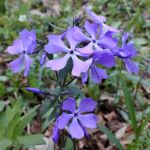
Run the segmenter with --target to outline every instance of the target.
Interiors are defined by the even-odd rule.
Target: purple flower
[[[38,94],[48,94],[48,93],[37,88],[27,87],[26,86],[26,90],[33,93]]]
[[[134,46],[134,43],[132,41],[128,42],[127,41],[127,40],[129,36],[128,32],[127,34],[126,32],[122,37],[122,46],[120,47],[116,47],[113,51],[114,55],[120,58],[124,61],[125,65],[126,68],[129,73],[133,73],[138,74],[139,70],[139,68],[137,64],[138,63],[136,63],[130,59],[134,58],[137,54],[137,52]]]
[[[32,62],[32,60],[28,55],[32,54],[34,51],[36,47],[36,34],[35,30],[27,31],[29,30],[26,29],[22,30],[19,34],[19,38],[14,41],[12,46],[9,46],[7,49],[7,50],[10,54],[19,55],[20,55],[19,57],[8,64],[8,65],[11,69],[14,72],[12,73],[17,73],[21,71],[21,69],[23,66],[23,64],[25,64],[24,68],[25,68],[24,72],[24,76],[27,76]]]
[[[91,112],[95,109],[97,104],[90,98],[83,98],[80,103],[78,109],[76,109],[76,100],[73,98],[69,97],[63,102],[62,109],[69,112],[70,113],[63,112],[61,116],[57,119],[58,123],[58,128],[61,129],[65,129],[63,128],[68,127],[68,131],[72,137],[73,138],[81,139],[86,133],[85,128],[95,128],[97,127],[96,122],[97,120],[96,115],[92,114],[94,113],[88,113]]]
[[[59,139],[59,133],[58,122],[57,119],[54,125],[53,130],[52,138],[55,143],[57,143]]]
[[[93,12],[88,8],[86,8],[86,12],[94,22],[98,24],[102,24],[102,25],[106,31],[116,32],[120,32],[120,30],[118,30],[110,26],[109,26],[103,22],[106,22],[106,18],[103,16],[99,16]]]
[[[77,31],[77,27],[73,27],[75,28],[70,28],[66,31],[65,36],[68,43],[70,47],[67,47],[64,43],[62,39],[62,36],[54,35],[49,35],[48,38],[49,42],[45,47],[46,52],[50,54],[56,54],[58,53],[65,54],[65,56],[61,58],[53,60],[49,60],[46,64],[46,66],[51,68],[53,70],[58,71],[62,69],[66,66],[68,59],[71,58],[73,62],[72,75],[77,76],[81,76],[79,75],[83,72],[87,72],[88,69],[92,62],[92,59],[90,59],[83,61],[77,57],[79,56],[83,58],[83,56],[78,50],[77,52],[76,45],[79,43],[73,39],[72,34],[76,29]]]
[[[73,33],[74,37],[74,39],[78,42],[82,42],[87,41],[88,43],[85,47],[81,48],[77,48],[77,52],[78,51],[84,54],[88,55],[93,53],[95,51],[93,50],[104,51],[106,49],[111,49],[117,46],[118,42],[118,40],[117,39],[113,37],[113,33],[108,31],[109,32],[106,32],[104,31],[102,26],[95,23],[91,23],[88,21],[86,21],[84,26],[86,31],[89,35],[90,36],[85,35],[81,30],[77,30],[77,31]]]

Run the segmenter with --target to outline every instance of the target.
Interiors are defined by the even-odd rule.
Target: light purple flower
[[[85,35],[81,30],[77,30],[77,31],[73,33],[74,37],[74,39],[78,42],[82,42],[87,41],[88,43],[85,47],[81,48],[77,48],[77,52],[78,51],[84,54],[88,55],[93,53],[95,49],[96,50],[101,51],[105,51],[105,49],[111,49],[117,46],[118,42],[118,40],[117,39],[113,37],[113,33],[108,31],[109,32],[106,32],[104,31],[102,26],[95,23],[91,23],[88,21],[86,21],[84,26],[86,31],[89,35],[90,36]]]
[[[27,76],[32,62],[32,60],[28,55],[32,54],[34,51],[36,47],[36,34],[35,30],[27,31],[29,30],[26,29],[22,30],[19,34],[19,38],[14,41],[12,46],[9,46],[7,49],[7,50],[10,54],[19,55],[20,55],[19,57],[8,64],[8,65],[11,69],[14,72],[12,73],[17,73],[21,71],[21,69],[23,66],[23,64],[25,64],[24,68],[25,68],[24,72],[24,76]]]
[[[102,24],[103,28],[107,31],[116,32],[120,32],[120,30],[118,30],[104,23],[105,21],[106,23],[106,18],[103,16],[99,16],[93,12],[88,8],[86,6],[86,12],[93,21],[98,24]]]
[[[65,54],[65,56],[61,58],[53,60],[49,60],[46,64],[46,66],[51,68],[53,70],[58,71],[62,69],[66,66],[68,59],[71,58],[73,62],[72,75],[77,76],[81,76],[79,75],[83,72],[87,72],[88,69],[92,62],[92,59],[90,59],[83,61],[82,60],[78,58],[78,56],[83,57],[83,56],[80,52],[76,50],[76,45],[79,43],[73,39],[72,33],[76,31],[74,30],[77,30],[77,27],[73,27],[75,28],[70,28],[66,31],[65,36],[68,43],[70,47],[67,47],[64,43],[62,39],[62,36],[54,35],[49,35],[48,38],[49,42],[45,47],[46,52],[50,54],[56,54],[58,53]]]
[[[26,90],[33,93],[38,94],[48,94],[48,93],[37,88],[30,87],[26,87]]]
[[[59,133],[58,122],[57,119],[54,125],[53,130],[52,138],[55,143],[57,143],[59,139]]]
[[[68,113],[64,112],[62,114],[57,120],[58,122],[58,128],[61,129],[65,129],[63,128],[68,127],[68,131],[72,137],[72,138],[81,139],[85,134],[85,128],[83,127],[90,128],[95,128],[97,127],[96,122],[97,120],[96,115],[92,114],[94,113],[88,113],[93,111],[96,107],[97,103],[90,98],[83,98],[80,103],[78,109],[76,109],[76,100],[73,98],[69,97],[63,102],[62,109],[66,111],[68,111]]]
[[[136,48],[134,47],[134,43],[132,41],[128,42],[127,41],[127,40],[129,36],[128,32],[127,34],[126,32],[122,37],[122,46],[120,47],[116,47],[113,51],[114,55],[120,58],[124,61],[125,65],[126,68],[129,73],[133,73],[138,74],[139,70],[139,68],[136,62],[132,61],[131,59],[135,57],[137,54]]]

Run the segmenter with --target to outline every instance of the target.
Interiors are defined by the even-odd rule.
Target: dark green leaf
[[[105,134],[107,135],[108,139],[116,145],[119,150],[123,150],[124,149],[120,142],[112,132],[102,124],[99,124],[98,126],[101,131]]]
[[[2,139],[0,142],[0,150],[2,150],[7,149],[10,145],[11,147],[12,141],[8,139]]]
[[[74,146],[73,148],[73,143],[71,139],[69,138],[67,138],[65,148],[65,150],[73,150]]]
[[[33,135],[26,135],[18,137],[17,139],[19,143],[20,144],[25,146],[26,147],[30,147],[31,146],[45,144],[45,142],[43,138],[43,135],[41,134],[35,134]]]
[[[125,98],[125,103],[128,110],[129,116],[131,120],[131,124],[133,128],[135,130],[135,134],[137,129],[137,124],[135,112],[134,104],[132,98],[131,93],[128,88],[122,76],[121,81],[121,86],[123,90]]]

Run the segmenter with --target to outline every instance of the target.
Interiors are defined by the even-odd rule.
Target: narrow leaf
[[[125,99],[125,103],[128,110],[129,116],[131,120],[131,124],[135,132],[136,135],[137,129],[137,124],[135,112],[134,104],[132,98],[131,93],[128,88],[122,76],[121,81],[121,86],[124,93]]]
[[[98,126],[101,131],[105,134],[107,135],[108,139],[116,145],[119,150],[123,150],[124,149],[120,142],[112,132],[102,124],[99,124]]]

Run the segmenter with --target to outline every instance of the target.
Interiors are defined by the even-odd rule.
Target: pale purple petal
[[[49,67],[53,70],[57,71],[63,69],[65,67],[70,56],[69,54],[65,55],[63,58],[52,60],[47,61],[46,66],[47,67]]]
[[[82,48],[76,48],[77,51],[84,55],[89,55],[93,53],[93,43],[91,41],[89,44]]]
[[[84,134],[83,130],[79,124],[77,120],[77,118],[73,118],[73,119],[69,127],[69,133],[71,134],[72,138],[80,139],[83,138]]]
[[[124,33],[123,37],[122,35],[122,47],[124,47],[126,45],[128,37],[129,37],[129,33],[125,32],[127,33]]]
[[[66,99],[63,103],[62,108],[63,110],[67,110],[71,112],[71,113],[75,113],[76,107],[76,100],[73,98],[70,97]]]
[[[138,74],[139,70],[139,68],[136,62],[133,61],[128,59],[123,60],[125,61],[125,66],[127,70],[129,73],[133,73]]]
[[[86,41],[90,41],[92,39],[88,37],[82,32],[82,31],[78,29],[77,31],[76,28],[74,34],[73,32],[73,37],[76,41],[80,43]]]
[[[88,76],[88,72],[84,73],[82,73],[82,83],[83,83],[87,82]]]
[[[52,138],[55,143],[57,143],[59,138],[59,130],[57,124],[57,122],[56,122],[53,128],[53,131]]]
[[[78,77],[78,75],[79,77],[82,72],[87,72],[92,62],[92,59],[89,59],[85,61],[83,61],[78,58],[74,55],[71,55],[73,62],[72,76],[73,75]]]
[[[65,52],[65,53],[69,51],[69,50],[63,42],[61,38],[61,36],[55,35],[49,35],[48,38],[49,42],[46,46],[45,44],[45,51],[50,54],[53,54],[61,52]]]
[[[16,39],[13,43],[13,45],[8,47],[7,50],[10,54],[19,54],[23,52],[23,45],[21,40],[20,39]]]
[[[101,44],[106,50],[106,48],[111,49],[117,46],[118,42],[119,41],[115,38],[114,38],[112,33],[111,32],[107,32],[103,37],[99,39],[99,44]]]
[[[82,114],[78,115],[78,119],[79,119],[81,124],[86,127],[89,128],[95,128],[98,126],[96,124],[97,120],[96,115],[92,114],[87,114],[81,115]]]
[[[96,107],[97,103],[95,101],[94,102],[92,98],[83,98],[80,103],[79,107],[77,111],[79,113],[89,112],[93,111]]]
[[[24,57],[25,57],[25,67],[24,76],[27,76],[29,72],[31,64],[32,64],[32,58],[30,58],[26,53]]]
[[[91,76],[92,80],[96,83],[99,83],[103,80],[101,79],[105,79],[108,78],[107,74],[105,70],[100,68],[95,65],[92,65],[91,68]]]
[[[41,56],[40,61],[40,66],[41,66],[45,63],[47,55],[45,51]]]
[[[96,39],[96,36],[98,32],[98,25],[94,23],[90,23],[89,21],[86,21],[84,26],[87,33],[89,33],[92,38],[95,39]]]
[[[21,41],[22,40],[24,51],[29,51],[30,54],[31,50],[32,52],[35,47],[35,45],[36,35],[35,30],[27,31],[29,30],[25,29],[23,30],[19,33],[20,37]]]
[[[74,50],[76,46],[79,42],[77,42],[74,38],[74,33],[77,32],[75,31],[79,29],[76,27],[71,27],[73,28],[69,28],[66,32],[66,38],[70,46],[70,49],[73,50]]]
[[[106,18],[103,16],[99,16],[93,12],[88,8],[86,8],[86,13],[90,16],[93,21],[97,23],[101,23],[106,21]]]
[[[62,113],[61,117],[60,115],[59,118],[57,120],[58,128],[60,129],[64,129],[67,125],[69,121],[73,116],[73,114]]]
[[[24,57],[25,56],[21,55],[19,57],[8,64],[8,65],[12,71],[13,73],[17,73],[20,72],[23,65]]]
[[[107,49],[102,52],[98,51],[95,51],[93,57],[96,61],[98,63],[108,68],[110,68],[114,66],[115,66],[115,58],[112,53],[108,50]]]
[[[116,33],[119,32],[122,30],[118,30],[110,26],[103,23],[103,25],[104,29],[108,31],[113,32],[115,33],[116,31]]]

